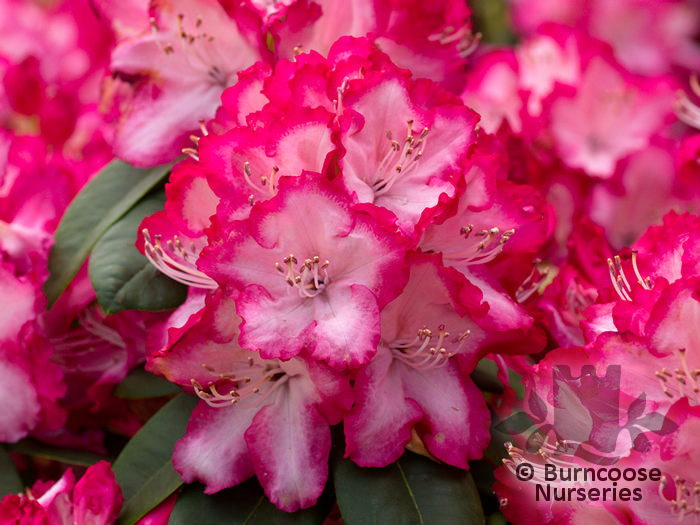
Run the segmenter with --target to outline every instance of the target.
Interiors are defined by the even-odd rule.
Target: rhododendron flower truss
[[[208,297],[204,308],[189,320],[181,336],[173,346],[155,354],[149,360],[149,368],[197,394],[202,400],[193,413],[184,438],[177,443],[174,455],[175,468],[187,483],[198,480],[206,484],[206,493],[212,493],[240,483],[255,474],[272,502],[280,508],[290,512],[313,505],[325,487],[331,439],[329,425],[338,423],[352,404],[353,398],[347,373],[334,370],[308,357],[305,350],[290,360],[264,359],[257,353],[242,349],[237,343],[239,318],[235,314],[234,302],[220,291]]]
[[[429,452],[442,461],[463,468],[468,468],[467,460],[479,458],[488,444],[490,419],[483,396],[452,357],[463,354],[468,362],[475,364],[490,336],[474,323],[468,313],[480,315],[480,292],[455,271],[441,266],[438,256],[413,253],[408,256],[411,272],[409,281],[401,295],[382,311],[382,333],[377,354],[370,364],[360,370],[355,381],[358,402],[345,419],[346,455],[362,466],[385,466],[398,459],[414,430],[424,443]],[[462,302],[470,303],[469,309]]]
[[[150,26],[139,28],[139,32],[121,41],[113,51],[111,65],[115,78],[105,93],[105,103],[118,105],[120,119],[114,148],[119,157],[141,167],[171,161],[189,141],[189,136],[196,131],[197,122],[213,117],[222,91],[237,80],[235,74],[263,57],[262,46],[240,29],[244,17],[234,14],[230,17],[216,0],[200,0],[193,2],[178,0],[165,3],[153,3],[149,10]]]
[[[242,347],[260,352],[264,359],[290,359],[306,347],[312,356],[336,368],[357,367],[368,362],[374,354],[379,337],[379,311],[399,293],[405,282],[404,243],[389,227],[366,212],[353,210],[351,198],[339,184],[326,181],[317,174],[307,172],[298,177],[285,177],[279,180],[279,193],[270,200],[254,204],[249,219],[222,224],[215,221],[210,232],[209,244],[202,252],[197,266],[224,287],[241,290],[236,300],[238,314],[242,318],[240,342]]]

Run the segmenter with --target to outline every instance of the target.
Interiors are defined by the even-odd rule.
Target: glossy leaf
[[[351,461],[341,457],[335,452],[333,463],[333,477],[340,510],[346,525],[359,525],[380,524],[405,525],[484,524],[485,520],[476,486],[469,472],[432,461],[424,457],[407,452],[395,463],[383,468],[360,468]]]
[[[23,484],[13,462],[5,449],[0,445],[0,500],[7,494],[18,494],[23,492],[24,488]]]
[[[140,399],[164,396],[178,393],[182,391],[178,386],[156,375],[149,373],[142,367],[137,367],[128,374],[115,388],[113,392],[115,396],[127,399]]]
[[[72,449],[48,445],[32,439],[25,439],[7,446],[9,451],[37,457],[59,461],[72,465],[83,466],[89,466],[101,460],[105,460],[106,458],[96,453],[82,450]]]
[[[182,485],[181,478],[172,465],[172,454],[176,441],[183,436],[191,413],[197,403],[197,398],[184,394],[179,394],[150,419],[138,433],[130,440],[113,465],[113,471],[121,488],[125,500],[116,525],[131,525],[175,491]]]
[[[138,250],[135,246],[138,228],[143,218],[163,208],[166,197],[163,194],[149,197],[139,202],[123,217],[112,225],[95,245],[90,257],[88,270],[90,279],[96,291],[98,301],[105,312],[111,314],[127,309],[154,311],[164,310],[177,307],[186,299],[187,287],[171,279],[156,269]]]
[[[55,235],[55,242],[49,255],[49,278],[43,287],[50,307],[68,285],[79,269],[95,244],[109,228],[135,205],[169,173],[171,165],[160,166],[145,170],[115,160],[106,166],[76,197],[69,206],[60,223]]]
[[[252,525],[256,524],[275,525],[321,525],[329,513],[334,503],[332,488],[330,484],[315,507],[290,513],[279,510],[269,501],[256,479],[251,479],[239,485],[212,495],[204,494],[202,484],[194,484],[186,486],[179,496],[170,518],[169,525],[189,525],[195,523],[202,525]]]

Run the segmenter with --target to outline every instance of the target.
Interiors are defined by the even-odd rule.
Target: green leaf
[[[251,479],[239,485],[212,495],[204,494],[202,484],[194,484],[186,486],[179,496],[169,520],[169,525],[190,525],[194,523],[202,525],[321,525],[329,513],[334,503],[332,487],[330,482],[316,506],[293,513],[287,513],[276,508],[268,499],[256,479]]]
[[[161,502],[182,485],[181,479],[172,466],[172,456],[175,442],[183,436],[192,411],[198,402],[197,398],[184,394],[179,394],[150,419],[138,433],[131,439],[113,464],[113,470],[123,493],[124,503],[116,525],[132,525],[146,513]]]
[[[481,359],[470,376],[479,389],[485,392],[490,392],[500,394],[504,393],[504,386],[498,378],[498,365],[493,361],[489,359]]]
[[[340,456],[336,451],[333,457],[333,477],[340,510],[346,525],[368,525],[372,524],[393,525],[483,525],[485,520],[477,489],[469,472],[433,461],[421,456],[407,452],[395,463],[383,468],[360,468],[351,461]]]
[[[47,445],[32,439],[25,439],[7,446],[9,451],[63,462],[71,465],[84,466],[89,466],[107,458],[95,453],[81,450],[57,447]]]
[[[509,16],[508,2],[505,0],[472,0],[469,4],[472,11],[472,19],[474,26],[474,34],[482,34],[484,42],[511,45],[515,43],[517,39],[509,22]]]
[[[178,386],[156,375],[149,373],[142,367],[137,367],[128,374],[114,389],[113,394],[117,397],[128,399],[140,399],[164,396],[178,393],[182,391]]]
[[[65,289],[78,271],[92,248],[110,226],[120,218],[169,173],[171,165],[158,166],[147,170],[138,169],[116,160],[109,164],[80,192],[69,206],[60,223],[56,232],[55,241],[49,256],[49,278],[43,287],[50,307]]]
[[[138,228],[143,218],[163,209],[165,198],[164,193],[146,198],[139,202],[123,217],[112,225],[95,245],[90,257],[88,272],[99,302],[104,311],[108,314],[116,313],[125,309],[158,311],[178,307],[186,298],[188,287],[171,279],[156,269],[138,250],[135,246]]]
[[[23,484],[13,462],[4,447],[0,446],[0,500],[7,494],[19,494],[23,492],[24,488]]]

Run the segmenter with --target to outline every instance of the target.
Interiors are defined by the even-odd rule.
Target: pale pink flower
[[[584,31],[596,38],[604,40],[612,45],[621,63],[632,71],[647,75],[666,73],[674,65],[696,70],[700,62],[700,48],[695,40],[700,31],[700,13],[697,3],[690,0],[665,0],[661,1],[641,0],[595,0],[588,2],[577,0],[556,1],[552,0],[538,0],[532,1],[512,0],[512,15],[517,31],[528,35],[538,30],[540,26],[548,22],[555,22]]]

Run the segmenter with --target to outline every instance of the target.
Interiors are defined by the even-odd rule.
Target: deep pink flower
[[[72,470],[68,468],[57,482],[38,482],[22,496],[8,495],[0,502],[0,517],[3,523],[12,523],[32,525],[113,525],[123,502],[121,490],[117,484],[109,463],[104,460],[90,466],[80,480],[76,483]]]
[[[474,109],[481,117],[478,125],[488,133],[496,133],[505,121],[514,133],[519,134],[522,130],[521,114],[522,102],[519,92],[519,82],[518,67],[513,49],[497,49],[475,57],[469,69],[466,84],[461,97],[467,106]]]
[[[613,255],[603,236],[603,229],[584,217],[576,224],[567,244],[569,253],[567,261],[560,266],[557,274],[544,291],[537,305],[545,312],[544,323],[559,347],[580,346],[585,344],[584,331],[581,323],[587,320],[586,316],[587,310],[598,298],[600,289],[604,288],[610,284],[610,277],[607,262]]]
[[[89,107],[94,111],[98,96],[98,84],[103,74],[112,40],[110,32],[95,15],[88,1],[54,2],[51,6],[13,0],[4,3],[0,10],[0,29],[4,36],[0,48],[0,125],[26,133],[39,133],[48,144],[59,149],[77,132],[78,122],[84,111]]]
[[[225,202],[217,209],[220,216],[226,215],[228,220],[248,218],[252,203],[268,200],[277,193],[280,178],[286,176],[297,177],[303,170],[325,173],[337,152],[337,147],[332,140],[333,129],[331,125],[334,115],[323,107],[313,108],[293,106],[280,111],[261,111],[256,114],[257,123],[244,127],[236,127],[220,135],[211,134],[199,140],[197,171],[206,174],[206,180],[213,193]]]
[[[62,381],[62,372],[58,366],[50,362],[52,350],[37,324],[37,317],[46,302],[39,288],[43,281],[34,274],[19,276],[15,274],[15,268],[9,263],[0,262],[0,294],[14,305],[14,309],[4,309],[0,317],[0,388],[5,396],[14,400],[0,416],[0,442],[15,442],[37,428],[52,430],[58,428],[66,416],[57,404],[57,400],[65,393],[65,386]]]
[[[73,525],[109,525],[116,520],[124,500],[109,463],[102,461],[90,467],[73,488]]]

